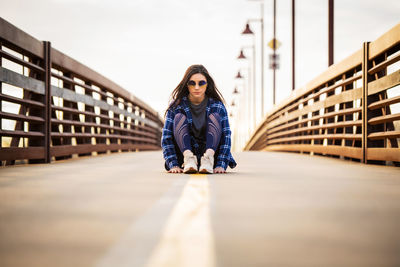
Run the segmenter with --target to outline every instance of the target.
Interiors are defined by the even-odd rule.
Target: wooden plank
[[[20,87],[38,94],[40,94],[44,95],[45,90],[44,86],[44,82],[33,78],[29,77],[23,75],[7,69],[2,67],[0,67],[0,82],[2,82],[18,87]]]
[[[397,97],[391,97],[393,98],[386,99],[379,101],[373,103],[368,106],[368,109],[373,110],[387,106],[391,105],[392,104],[400,103],[400,96],[395,96]]]
[[[396,114],[386,115],[375,117],[372,119],[368,120],[368,124],[374,125],[383,123],[388,122],[392,122],[398,120],[400,120],[400,113],[398,113]]]
[[[369,49],[369,55],[368,59],[371,60],[383,52],[400,43],[400,23],[399,23],[379,37],[379,38],[372,42],[371,43]]]
[[[270,140],[267,141],[268,146],[269,145],[282,142],[290,142],[297,141],[310,140],[315,139],[313,140],[328,139],[335,139],[356,140],[361,140],[362,136],[361,134],[320,134],[322,135],[317,135],[297,136],[281,138]]]
[[[45,152],[44,147],[29,147],[25,148],[19,147],[18,148],[14,147],[2,147],[0,150],[0,160],[4,160],[11,161],[9,160],[28,159],[43,159],[45,155]]]
[[[368,94],[369,96],[386,90],[391,88],[400,84],[400,70],[397,71],[392,73],[377,80],[368,83]]]
[[[5,112],[0,111],[0,117],[6,119],[16,120],[21,121],[26,121],[30,122],[43,123],[44,121],[44,119],[40,117],[34,116],[26,116],[24,115],[11,113]]]
[[[30,62],[24,60],[8,53],[0,49],[0,56],[9,60],[16,63],[26,67],[37,71],[43,73],[44,71],[45,70],[41,67]]]
[[[130,140],[140,142],[156,143],[156,141],[157,140],[143,137],[137,137],[125,135],[111,134],[106,135],[102,134],[82,133],[58,133],[52,132],[51,135],[52,138],[60,138],[65,137],[72,138],[70,137],[87,138],[93,138],[91,137],[98,138],[112,138],[117,139]]]
[[[8,130],[0,130],[0,136],[18,137],[44,137],[44,134],[40,132],[26,132],[22,131]]]
[[[400,131],[387,131],[385,132],[380,132],[372,133],[368,135],[368,139],[376,140],[379,139],[392,138],[396,138],[400,137]]]
[[[13,103],[15,103],[23,105],[33,106],[41,108],[43,108],[46,106],[42,103],[37,101],[21,98],[16,97],[0,93],[0,100],[4,100]]]
[[[145,131],[141,131],[133,129],[130,129],[113,126],[101,124],[93,123],[81,122],[70,120],[65,120],[51,119],[51,122],[55,124],[72,125],[76,126],[91,127],[106,129],[111,129],[128,133],[132,134],[139,135],[147,136],[151,138],[155,138],[156,135],[152,132],[150,133]]]
[[[368,74],[370,74],[371,75],[384,69],[388,66],[395,63],[400,60],[400,54],[399,54],[395,56],[378,64],[372,68],[368,70]]]
[[[356,120],[358,121],[348,121],[336,123],[331,123],[319,125],[311,126],[307,126],[289,130],[283,131],[282,130],[276,133],[272,134],[268,134],[268,139],[273,138],[284,135],[288,135],[298,133],[318,130],[323,129],[339,128],[346,127],[359,126],[363,125],[361,120]]]
[[[0,17],[0,38],[28,52],[41,58],[43,58],[44,53],[43,46],[42,42],[36,39],[13,25],[7,21]]]
[[[139,144],[109,144],[111,145],[103,144],[92,145],[90,144],[81,144],[83,145],[69,146],[71,145],[53,146],[50,148],[51,156],[57,157],[70,155],[77,154],[83,154],[93,152],[101,152],[119,150],[137,150],[135,149],[144,150],[158,150],[161,148],[153,145]]]
[[[368,148],[368,160],[376,160],[391,161],[395,161],[400,162],[400,149],[398,148]]]
[[[287,145],[275,145],[266,147],[263,151],[284,151],[309,152],[320,153],[326,155],[332,155],[343,156],[352,158],[361,159],[362,157],[362,149],[357,147],[330,146],[316,145],[295,144],[291,145],[289,144]]]
[[[107,115],[97,114],[93,112],[82,111],[77,109],[66,107],[62,107],[54,105],[52,105],[52,109],[61,111],[65,113],[77,114],[81,114],[87,116],[97,117],[106,119],[111,120],[112,118]],[[114,119],[114,121],[118,121],[116,120]]]

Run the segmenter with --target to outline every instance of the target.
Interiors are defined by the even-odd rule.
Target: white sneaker
[[[200,173],[207,173],[212,174],[213,172],[214,158],[213,156],[204,154],[201,158],[201,164],[199,170]]]
[[[187,155],[184,155],[184,164],[183,162],[184,168],[183,172],[186,173],[197,173],[197,157],[192,153],[187,153]]]

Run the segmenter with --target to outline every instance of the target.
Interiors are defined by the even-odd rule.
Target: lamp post
[[[328,3],[328,66],[332,65],[334,62],[334,0],[329,0]]]
[[[260,5],[261,15],[260,19],[249,19],[247,22],[246,27],[242,34],[253,34],[254,37],[254,33],[250,28],[249,23],[252,22],[259,22],[261,25],[261,77],[261,119],[263,118],[264,114],[264,0],[248,0],[251,1],[255,1],[260,2]],[[255,42],[255,37],[254,39],[254,44]]]
[[[276,60],[276,38],[276,0],[274,0],[273,3],[273,38],[274,42],[273,49],[273,59]],[[273,71],[273,105],[275,105],[275,101],[276,97],[275,98],[276,90],[276,65],[276,61],[274,62]]]
[[[248,86],[247,93],[248,109],[249,121],[249,125],[252,120],[251,108],[253,105],[253,130],[256,126],[256,86],[255,61],[255,49],[254,45],[252,46],[243,46],[238,57],[238,59],[248,59],[244,54],[243,50],[246,49],[252,49],[253,53],[253,59],[252,57],[253,63],[252,70],[251,69],[251,63],[249,60],[248,75]],[[253,103],[251,100],[251,92],[253,89]],[[251,78],[252,76],[252,82],[251,80],[250,76]],[[249,131],[250,131],[250,127],[249,126]]]
[[[240,93],[241,94],[240,98],[240,101],[237,101],[236,105],[236,109],[238,109],[238,116],[236,120],[238,126],[239,125],[245,126],[245,123],[247,127],[240,127],[241,131],[239,131],[240,138],[241,142],[240,141],[241,144],[243,140],[246,140],[245,136],[250,135],[251,127],[251,103],[250,92],[251,92],[250,88],[246,88],[246,84],[244,81],[242,85],[243,86],[242,93],[241,93],[235,88],[234,92],[232,93],[235,95]],[[247,78],[249,82],[248,83],[250,87],[251,72],[251,68],[241,68],[238,72],[235,78],[240,79],[242,79]],[[241,73],[241,71],[247,71],[248,74],[247,77],[243,77]],[[244,132],[242,131],[247,128],[247,129],[249,129]],[[248,114],[246,114],[246,110],[248,110]],[[240,54],[244,56],[242,52]]]
[[[292,0],[292,90],[295,90],[295,0]]]

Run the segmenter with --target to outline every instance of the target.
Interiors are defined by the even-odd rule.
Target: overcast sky
[[[247,62],[241,62],[236,59],[241,47],[253,44],[253,38],[241,35],[247,20],[260,18],[260,3],[242,0],[93,0],[0,0],[0,16],[40,40],[49,40],[54,47],[112,80],[146,102],[162,114],[167,106],[170,94],[182,78],[185,71],[190,64],[204,64],[215,80],[217,85],[229,104],[231,103],[233,89],[238,82],[234,78],[239,68],[247,66]],[[400,1],[396,0],[375,1],[371,0],[335,0],[335,62],[340,61],[362,47],[363,41],[372,41],[400,22]],[[296,0],[296,87],[302,86],[327,68],[328,56],[328,0]],[[277,38],[283,45],[277,51],[281,58],[280,67],[277,73],[277,103],[287,97],[291,91],[291,0],[277,0]],[[272,38],[272,0],[265,0],[265,100],[266,111],[272,107],[272,83],[271,72],[268,68],[268,56],[272,51],[266,45]],[[255,22],[250,25],[255,33],[257,65],[257,91],[260,92],[260,61],[260,24]]]

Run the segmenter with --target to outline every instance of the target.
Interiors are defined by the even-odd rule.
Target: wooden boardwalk
[[[234,154],[239,166],[227,174],[207,175],[168,174],[164,171],[161,151],[155,152],[125,153],[64,161],[45,165],[0,167],[0,266],[58,267],[155,266],[216,266],[220,267],[283,266],[400,266],[400,169],[394,167],[374,166],[327,158],[285,153],[243,152]]]

